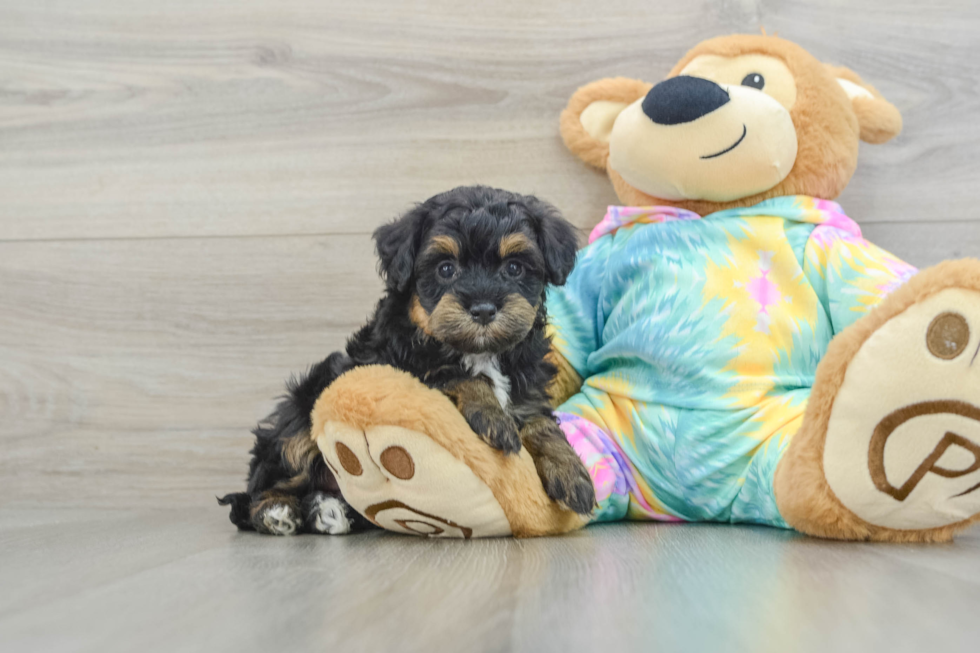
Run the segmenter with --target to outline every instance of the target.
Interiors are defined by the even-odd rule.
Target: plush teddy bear
[[[338,379],[316,402],[312,433],[351,506],[389,530],[437,536],[547,535],[570,531],[591,521],[642,520],[760,523],[840,540],[944,541],[977,518],[980,506],[980,261],[954,261],[920,272],[864,240],[857,225],[834,201],[855,171],[859,142],[885,143],[902,129],[899,112],[851,70],[825,65],[791,41],[765,36],[727,36],[702,42],[681,59],[665,80],[655,85],[623,78],[603,79],[578,89],[561,116],[561,133],[569,149],[582,160],[607,172],[621,201],[594,228],[566,285],[551,292],[547,304],[553,331],[553,358],[560,372],[551,390],[561,427],[592,476],[599,505],[589,520],[562,510],[545,497],[527,452],[505,457],[481,442],[446,398],[397,370],[380,367],[357,368]]]

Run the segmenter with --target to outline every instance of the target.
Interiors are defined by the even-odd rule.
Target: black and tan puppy
[[[546,334],[545,290],[548,284],[562,285],[573,267],[577,244],[572,229],[553,206],[535,198],[480,186],[461,187],[433,197],[397,220],[378,229],[374,235],[386,290],[370,321],[349,339],[345,354],[337,352],[312,368],[305,378],[289,383],[288,394],[270,417],[257,428],[247,492],[228,495],[219,502],[232,505],[231,520],[241,528],[283,535],[300,531],[340,533],[367,527],[367,522],[343,502],[335,481],[309,436],[310,412],[319,394],[340,374],[357,365],[386,364],[406,371],[450,397],[476,433],[492,447],[511,454],[525,447],[533,458],[548,497],[583,515],[591,511],[596,500],[590,477],[553,418],[546,390],[556,371],[546,359],[550,344]]]

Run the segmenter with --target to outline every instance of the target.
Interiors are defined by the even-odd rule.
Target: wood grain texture
[[[201,497],[239,483],[251,425],[269,408],[285,377],[341,346],[346,335],[364,319],[379,291],[368,233],[427,195],[458,184],[480,182],[541,194],[586,230],[615,199],[606,178],[566,153],[557,132],[557,116],[574,87],[603,76],[624,74],[655,81],[696,41],[715,34],[766,28],[797,40],[828,61],[849,65],[875,84],[905,113],[905,132],[893,144],[863,148],[859,171],[841,201],[875,242],[920,266],[980,252],[973,193],[980,174],[976,42],[980,11],[973,3],[938,3],[925,14],[917,2],[810,3],[712,2],[689,3],[593,2],[336,2],[241,0],[216,2],[101,0],[34,3],[18,0],[0,5],[0,443],[0,505],[32,506],[52,502],[120,507],[134,503],[200,505]]]
[[[980,538],[975,531],[950,547],[867,546],[819,541],[776,529],[703,525],[604,525],[559,538],[532,540],[440,541],[377,533],[345,537],[306,536],[283,538],[234,533],[216,519],[215,508],[154,511],[19,511],[0,508],[1,586],[19,590],[0,595],[0,649],[7,651],[241,651],[557,651],[892,651],[976,651],[976,608],[980,603]]]
[[[0,651],[504,650],[975,651],[980,584],[977,530],[945,547],[868,547],[819,542],[777,530],[707,526],[615,525],[541,541],[428,542],[377,533],[357,538],[272,538],[236,533],[211,497],[242,486],[252,424],[271,408],[284,378],[337,348],[366,315],[380,292],[369,233],[435,191],[476,182],[542,195],[585,231],[615,199],[607,179],[567,154],[558,135],[557,116],[575,87],[603,76],[626,75],[656,82],[697,40],[729,32],[777,31],[826,60],[858,71],[902,110],[906,129],[894,143],[862,147],[858,172],[840,200],[871,240],[922,267],[950,257],[980,256],[980,217],[974,207],[980,172],[980,5],[970,0],[755,1],[429,0],[83,0],[6,0],[0,7],[0,588]]]
[[[0,388],[4,455],[0,459],[0,504],[46,503],[119,507],[139,501],[161,506],[181,501],[197,505],[241,485],[250,444],[249,427],[270,408],[291,370],[299,370],[342,346],[347,335],[365,319],[381,291],[369,239],[359,236],[324,237],[204,238],[0,243]]]
[[[844,199],[850,213],[863,222],[973,221],[980,138],[976,35],[980,30],[980,11],[969,1],[933,3],[927,12],[917,0],[874,0],[861,3],[733,0],[650,4],[638,0],[603,2],[456,2],[261,0],[192,1],[110,0],[32,2],[13,0],[0,6],[0,240],[170,236],[365,233],[414,202],[447,187],[477,181],[540,194],[558,203],[579,226],[591,225],[614,197],[603,175],[589,171],[565,152],[556,131],[558,113],[575,87],[602,76],[628,75],[656,82],[691,44],[711,35],[764,28],[796,40],[823,59],[859,70],[905,113],[905,133],[889,146],[863,148],[861,167]]]

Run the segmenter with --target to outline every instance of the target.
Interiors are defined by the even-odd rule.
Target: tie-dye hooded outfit
[[[916,272],[914,268],[864,240],[858,226],[833,202],[798,196],[768,200],[750,208],[725,210],[705,216],[670,207],[612,207],[593,231],[566,285],[552,290],[547,301],[556,347],[584,380],[583,387],[557,410],[562,429],[591,472],[599,502],[594,521],[629,519],[742,522],[788,526],[777,510],[772,481],[779,459],[802,422],[817,366],[833,338]]]

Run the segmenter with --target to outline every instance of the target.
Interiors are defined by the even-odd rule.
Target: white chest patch
[[[468,354],[463,356],[463,364],[474,377],[480,374],[486,375],[492,381],[495,396],[502,408],[506,409],[509,403],[510,380],[501,372],[497,356],[489,354]]]

